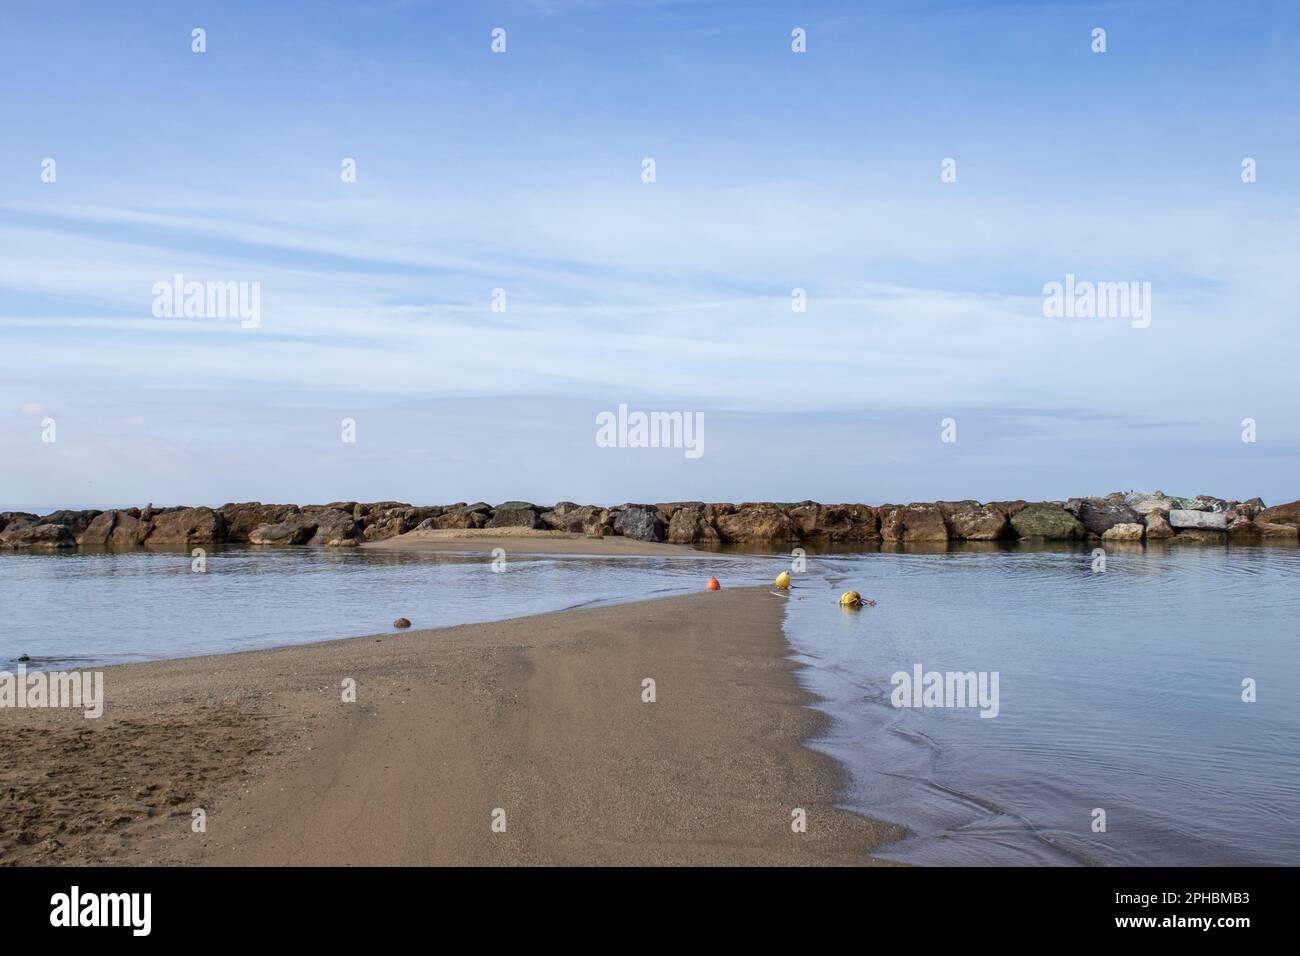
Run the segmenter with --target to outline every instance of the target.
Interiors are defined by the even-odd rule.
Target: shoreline
[[[104,667],[108,702],[103,718],[87,721],[78,711],[0,710],[0,728],[9,742],[0,767],[0,784],[11,797],[0,806],[0,864],[245,865],[873,864],[868,852],[903,835],[902,829],[835,806],[845,772],[833,758],[807,747],[830,719],[807,706],[818,698],[802,689],[782,626],[784,605],[756,586],[551,613],[491,623],[328,640],[308,645]],[[791,832],[791,811],[807,811],[807,833]],[[356,681],[356,703],[340,700],[343,680]],[[206,832],[191,831],[193,809],[206,813]],[[655,702],[641,700],[646,677],[655,680]],[[505,810],[506,832],[491,830],[496,809]]]

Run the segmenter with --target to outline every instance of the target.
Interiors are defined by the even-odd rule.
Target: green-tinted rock
[[[1084,538],[1086,532],[1084,526],[1071,514],[1058,505],[1047,503],[1029,504],[1011,519],[1012,527],[1020,538],[1034,538],[1046,540],[1067,540]]]

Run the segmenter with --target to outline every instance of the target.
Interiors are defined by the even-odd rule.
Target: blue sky
[[[1,36],[0,256],[0,505],[62,506],[255,500],[656,500],[1050,498],[1131,488],[1294,500],[1300,463],[1293,339],[1300,291],[1300,8],[1290,3],[276,3],[7,4]],[[1151,282],[1153,322],[1043,318],[1042,286],[1070,272],[1088,280]],[[618,407],[704,412],[706,453],[595,447],[595,415]],[[260,282],[261,322],[254,330],[224,318],[154,318],[152,285],[177,273],[191,280]],[[507,30],[507,53],[490,53],[492,28]],[[808,53],[790,52],[792,28],[806,29]],[[341,418],[357,420],[357,442],[340,442]],[[793,287],[807,289],[808,312],[790,311]],[[1258,182],[1241,183],[1242,158],[1257,160]],[[207,53],[191,53],[192,28],[207,30]],[[342,158],[356,158],[357,182],[340,181]],[[1107,52],[1090,52],[1093,28],[1107,30]],[[1258,441],[1240,441],[1244,417],[1257,420]],[[507,312],[490,311],[492,289],[506,289]],[[944,158],[957,160],[957,182],[940,182]],[[640,181],[642,158],[656,159],[656,182]],[[952,417],[958,441],[941,443],[941,420]],[[40,181],[44,158],[56,159],[57,182]],[[57,442],[41,442],[43,419],[57,421]]]

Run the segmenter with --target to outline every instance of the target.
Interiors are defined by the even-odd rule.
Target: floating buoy
[[[790,573],[787,571],[783,571],[775,578],[775,587],[779,589],[789,589],[791,585]]]
[[[839,603],[841,607],[850,608],[859,608],[864,604],[861,595],[856,591],[850,590],[845,592],[840,598]]]
[[[720,590],[721,586],[716,576],[712,576],[709,581],[706,587],[707,590],[714,591]]]

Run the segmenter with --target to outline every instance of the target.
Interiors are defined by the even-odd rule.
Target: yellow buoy
[[[839,603],[841,607],[845,607],[858,608],[862,606],[863,601],[858,591],[850,590],[845,592],[840,598]]]
[[[787,571],[783,571],[775,578],[775,587],[779,589],[789,589],[791,585],[790,573]]]

